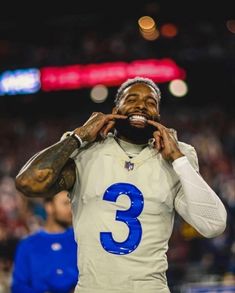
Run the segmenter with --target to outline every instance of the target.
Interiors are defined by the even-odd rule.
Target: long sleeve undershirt
[[[172,163],[173,167],[179,178],[182,185],[176,197],[175,202],[175,208],[177,212],[181,215],[183,219],[191,225],[200,233],[204,236],[209,238],[214,237],[220,234],[225,230],[227,214],[224,206],[221,200],[205,181],[193,168],[189,162],[186,156],[177,159]]]

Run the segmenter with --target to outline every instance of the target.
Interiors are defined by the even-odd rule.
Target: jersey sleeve
[[[194,148],[190,148],[188,152],[185,152],[186,156],[179,158],[173,162],[173,167],[179,178],[179,187],[175,201],[175,209],[182,218],[191,225],[202,235],[209,238],[214,237],[222,233],[226,226],[227,213],[223,204],[219,197],[205,181],[199,173],[198,161],[196,152]]]

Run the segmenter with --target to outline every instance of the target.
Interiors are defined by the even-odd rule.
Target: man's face
[[[140,140],[144,142],[151,137],[154,130],[146,121],[149,120],[159,121],[159,106],[157,100],[157,95],[155,91],[149,86],[143,83],[138,83],[129,87],[124,91],[123,96],[119,104],[115,109],[116,113],[128,116],[128,120],[116,120],[116,128],[118,132],[126,138],[130,138],[131,141],[136,141]]]
[[[55,222],[65,228],[69,227],[72,223],[72,218],[71,207],[69,199],[66,191],[61,191],[56,195],[51,203],[52,207],[52,215]]]

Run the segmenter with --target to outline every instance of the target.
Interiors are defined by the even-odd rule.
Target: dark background
[[[47,3],[9,3],[0,10],[0,73],[8,69],[13,69],[33,67],[39,68],[45,66],[58,65],[99,63],[109,61],[131,61],[137,59],[160,58],[169,57],[174,59],[178,65],[186,70],[187,75],[186,80],[189,87],[189,92],[185,97],[178,99],[172,96],[167,89],[168,83],[159,84],[163,93],[162,110],[169,108],[192,107],[196,108],[216,106],[221,107],[230,112],[232,108],[235,91],[235,35],[228,31],[226,27],[226,20],[234,18],[234,1],[166,1],[71,1],[60,3],[53,2]],[[89,98],[89,89],[74,91],[67,91],[20,96],[5,96],[0,98],[1,115],[14,116],[22,116],[29,119],[36,119],[38,112],[40,117],[55,115],[78,115],[95,110],[99,111],[108,112],[112,106],[113,98],[116,88],[109,91],[109,96],[105,103],[99,105],[92,102]],[[139,33],[137,24],[138,18],[144,15],[148,15],[154,18],[158,27],[167,22],[174,22],[180,30],[176,38],[168,39],[161,37],[153,42],[144,40]],[[92,38],[95,42],[95,50],[88,53],[86,48],[87,40]],[[111,49],[112,42],[120,38],[124,47]]]

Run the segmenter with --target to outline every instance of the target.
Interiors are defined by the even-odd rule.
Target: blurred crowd
[[[234,63],[234,50],[235,46],[234,37],[227,27],[226,21],[230,18],[222,18],[222,10],[219,18],[202,17],[203,13],[200,8],[200,15],[188,21],[184,10],[180,11],[180,3],[176,5],[177,10],[172,14],[172,3],[167,7],[154,1],[148,0],[141,4],[135,3],[135,8],[130,11],[124,9],[118,4],[116,13],[112,13],[100,7],[99,12],[73,13],[36,15],[30,17],[13,18],[2,15],[2,26],[0,26],[0,54],[0,70],[30,67],[59,66],[71,64],[85,64],[112,61],[126,61],[149,58],[161,58],[170,57],[181,63],[202,61],[206,62],[213,61],[227,63],[227,67],[232,68],[231,59]],[[153,41],[146,41],[139,32],[138,19],[143,15],[149,15],[156,21],[159,37]],[[170,22],[173,26],[175,31],[173,35],[165,32],[164,26]],[[211,8],[211,14],[215,17]],[[221,11],[223,7],[219,6]]]
[[[213,102],[223,94],[224,102],[233,96],[234,56],[235,42],[234,35],[226,27],[226,18],[213,21],[209,17],[191,19],[192,14],[172,9],[169,3],[169,11],[174,17],[169,17],[168,12],[164,15],[164,1],[142,1],[146,4],[140,8],[136,0],[134,9],[125,9],[125,5],[113,13],[98,12],[57,15],[39,15],[37,9],[33,9],[38,15],[30,15],[27,8],[25,17],[9,17],[3,10],[0,20],[0,73],[6,70],[31,67],[60,66],[71,64],[87,64],[111,61],[130,61],[138,59],[171,57],[189,72],[189,79],[197,81],[191,87],[194,98],[204,103],[209,97]],[[169,263],[168,278],[172,292],[176,292],[184,283],[209,282],[235,283],[235,218],[235,119],[232,114],[220,107],[195,109],[190,107],[175,110],[173,106],[160,114],[165,125],[177,129],[179,140],[192,144],[196,148],[199,158],[200,172],[207,182],[218,194],[226,206],[228,213],[228,223],[226,231],[220,236],[213,239],[205,239],[177,216],[168,254]],[[62,134],[77,127],[78,117],[56,117],[55,105],[58,107],[58,100],[42,101],[39,109],[29,108],[32,97],[28,96],[19,101],[18,97],[14,100],[3,97],[0,101],[1,112],[0,119],[0,287],[0,293],[8,293],[16,245],[21,238],[39,229],[45,221],[45,213],[41,199],[26,199],[15,189],[14,178],[24,163],[35,153],[59,140]],[[147,41],[141,36],[137,23],[138,19],[142,14],[150,15],[156,20],[160,35],[156,41]],[[172,38],[163,34],[163,24],[174,23],[177,32]],[[43,116],[46,107],[54,116],[50,118],[43,117],[43,121],[33,117],[37,110]],[[205,11],[205,4],[202,9],[196,2],[195,7],[200,8],[200,17]],[[68,111],[75,111],[77,107],[66,104]],[[210,91],[208,97],[201,94],[202,89]],[[29,115],[30,111],[32,116],[27,120],[24,115]],[[80,117],[82,122],[84,117],[84,111]],[[24,114],[19,107],[24,108]],[[14,117],[7,117],[8,113]],[[224,5],[219,5],[221,10]],[[190,1],[189,6],[194,5]],[[214,12],[213,7],[209,11]],[[116,3],[110,2],[112,6]]]
[[[186,108],[180,110],[168,109],[166,114],[162,113],[163,124],[177,130],[179,140],[192,144],[196,148],[199,159],[200,172],[207,182],[218,194],[226,206],[228,213],[228,224],[226,230],[221,236],[211,239],[205,239],[190,226],[177,216],[168,254],[169,264],[168,277],[170,286],[175,293],[182,284],[202,281],[206,282],[215,281],[234,284],[235,280],[235,239],[234,235],[235,199],[235,118],[219,108],[205,109],[198,111],[192,108]],[[59,140],[64,131],[75,129],[75,117],[69,119],[50,119],[29,123],[19,118],[0,118],[0,135],[1,139],[0,150],[0,293],[7,293],[11,279],[11,273],[16,245],[21,238],[35,231],[41,227],[45,219],[45,213],[41,199],[26,199],[15,189],[14,178],[21,167],[33,154]]]

